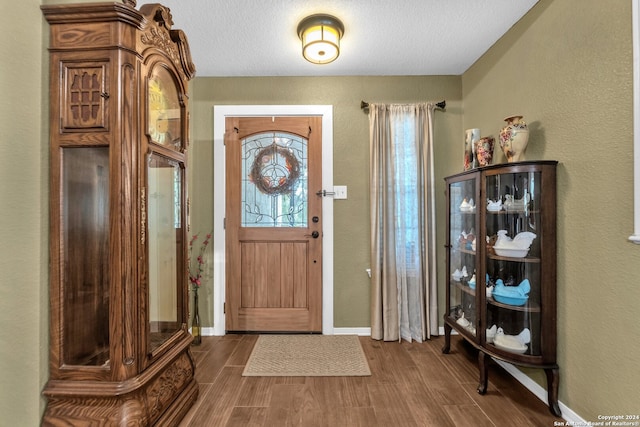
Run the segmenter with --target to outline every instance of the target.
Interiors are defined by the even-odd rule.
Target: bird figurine
[[[491,298],[493,293],[494,287],[493,285],[490,285],[486,287],[486,296],[487,298]]]
[[[505,195],[504,209],[510,211],[508,210],[515,211],[522,211],[526,209],[531,199],[530,194],[526,191],[521,199],[515,199],[515,195]]]
[[[475,210],[475,206],[474,201],[472,198],[468,200],[465,197],[460,205],[460,211],[463,212],[472,212]]]
[[[530,292],[531,288],[530,283],[528,279],[524,279],[519,285],[515,286],[506,286],[502,279],[497,279],[494,291],[494,293],[499,293],[503,295],[521,296],[525,296]]]
[[[503,200],[499,199],[495,201],[488,199],[487,200],[487,210],[491,212],[497,212],[502,210],[502,201]]]
[[[528,299],[528,295],[531,289],[530,283],[528,279],[524,279],[518,286],[506,286],[502,279],[497,279],[492,294],[493,299],[499,302],[510,305],[519,306],[525,305]]]
[[[497,233],[497,239],[493,247],[520,249],[524,249],[529,248],[535,238],[537,237],[535,233],[527,232],[519,232],[512,240],[507,234],[507,230],[499,230]]]
[[[456,320],[456,323],[465,328],[468,328],[471,324],[471,322],[469,320],[465,318],[464,312],[463,312],[460,318]]]
[[[525,328],[517,335],[506,335],[502,327],[498,327],[494,339],[494,343],[498,344],[504,347],[511,348],[515,350],[518,349],[526,348],[526,344],[530,343],[531,339],[531,333],[529,329]]]
[[[495,324],[490,328],[486,329],[486,340],[488,343],[492,343],[493,342],[497,332],[497,327]]]
[[[507,234],[507,230],[499,230],[497,233],[497,238],[493,246],[493,249],[497,255],[503,256],[523,258],[528,254],[530,247],[537,235],[531,232],[519,232],[512,240]]]

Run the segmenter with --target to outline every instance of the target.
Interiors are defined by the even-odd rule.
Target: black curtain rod
[[[444,100],[442,101],[437,103],[436,106],[437,107],[441,109],[445,109],[446,107],[446,100]],[[361,101],[361,105],[360,103],[361,109],[365,109],[369,108],[369,103],[364,101]]]

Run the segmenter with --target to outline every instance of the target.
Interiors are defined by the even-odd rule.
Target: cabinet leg
[[[445,323],[444,327],[445,335],[445,341],[444,345],[442,349],[442,353],[447,354],[449,354],[450,350],[451,333],[452,329],[449,325]]]
[[[488,384],[488,369],[489,359],[484,352],[480,351],[478,355],[479,375],[480,379],[477,391],[479,394],[483,395],[486,393]]]
[[[547,377],[548,399],[548,405],[550,410],[552,414],[558,417],[561,417],[561,412],[558,403],[559,374],[559,368],[552,368],[548,369],[544,369]]]

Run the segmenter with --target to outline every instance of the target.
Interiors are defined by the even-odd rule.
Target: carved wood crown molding
[[[168,34],[160,29],[155,27],[151,27],[148,31],[141,35],[141,40],[144,44],[157,47],[165,51],[170,58],[176,62],[180,61],[179,60],[179,56],[175,47]]]
[[[182,30],[172,30],[173,22],[171,13],[169,8],[158,4],[142,5],[140,11],[149,21],[153,23],[141,36],[141,42],[147,45],[157,47],[165,51],[168,55],[184,73],[188,80],[195,76],[195,65],[193,64],[188,43],[186,36]]]

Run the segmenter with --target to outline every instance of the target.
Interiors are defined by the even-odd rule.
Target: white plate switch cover
[[[334,199],[347,199],[347,186],[334,186]]]

